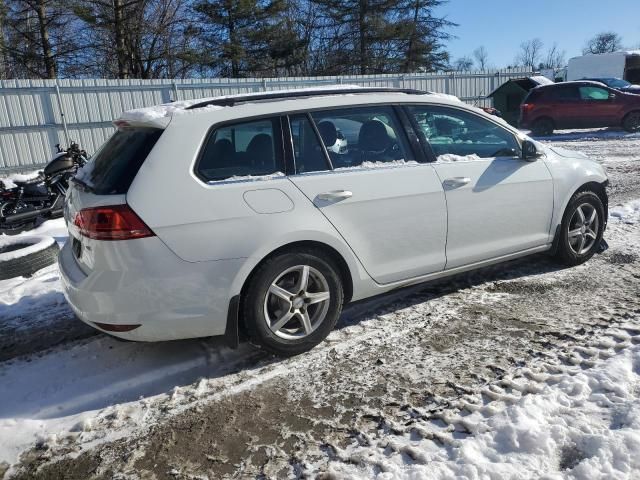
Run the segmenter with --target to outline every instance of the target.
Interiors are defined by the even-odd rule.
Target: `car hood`
[[[578,151],[552,146],[554,147],[545,147],[553,152],[558,155],[565,158],[580,159],[590,159],[585,153]]]

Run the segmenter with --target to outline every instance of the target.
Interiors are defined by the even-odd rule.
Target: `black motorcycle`
[[[15,180],[11,181],[16,186],[6,187],[0,180],[0,233],[12,234],[33,228],[38,218],[54,218],[62,216],[65,196],[71,178],[75,176],[78,169],[86,164],[88,158],[86,152],[80,148],[78,144],[72,142],[69,148],[65,150],[56,144],[57,154],[44,168],[37,177],[23,181]]]

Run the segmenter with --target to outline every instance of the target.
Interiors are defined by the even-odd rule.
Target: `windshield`
[[[625,88],[631,85],[631,83],[621,79],[611,78],[605,78],[607,79],[603,79],[605,84],[613,88]]]

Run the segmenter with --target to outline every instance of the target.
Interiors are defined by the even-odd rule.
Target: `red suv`
[[[520,119],[519,124],[521,128],[531,129],[535,135],[550,135],[554,129],[581,128],[590,128],[614,126],[621,126],[629,132],[640,132],[640,95],[625,93],[611,89],[598,82],[578,81],[539,86],[531,90],[521,106]]]

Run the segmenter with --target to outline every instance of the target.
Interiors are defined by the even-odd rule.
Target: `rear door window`
[[[562,86],[551,89],[551,93],[549,98],[555,101],[562,102],[566,102],[578,100],[579,98],[578,92],[576,88],[572,86]]]
[[[392,107],[386,106],[377,107],[353,107],[324,111],[316,111],[311,114],[322,139],[334,168],[340,168],[358,166],[364,163],[372,163],[414,160],[413,155],[403,131]]]
[[[215,129],[208,137],[196,167],[196,172],[201,179],[208,182],[274,174],[284,172],[282,149],[282,144],[278,117],[270,118],[225,125]]]
[[[78,172],[77,178],[89,187],[93,193],[100,195],[121,194],[126,193],[143,163],[161,135],[164,130],[153,128],[138,128],[126,127],[118,130],[99,150],[92,158],[89,163]]]

